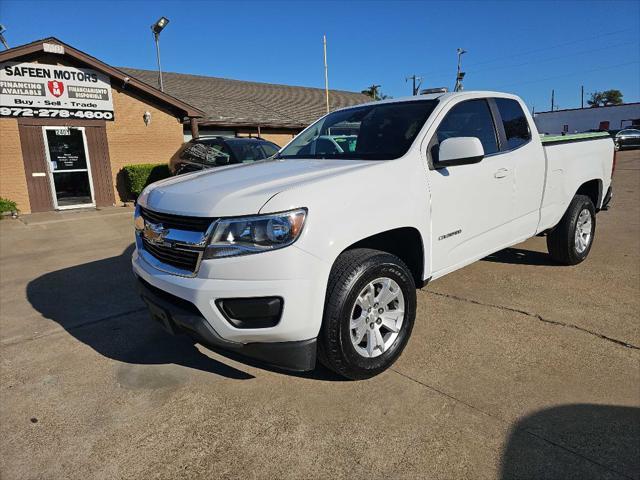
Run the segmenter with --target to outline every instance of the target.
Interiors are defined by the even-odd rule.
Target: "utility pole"
[[[410,80],[411,78],[412,82],[412,95],[414,96],[418,95],[418,92],[420,88],[422,81],[422,77],[418,76],[414,75],[405,78],[406,82]]]
[[[3,35],[6,30],[6,29],[3,24],[2,26],[0,23],[0,42],[8,51],[9,47]]]
[[[552,89],[551,98],[551,111],[554,111],[555,103],[555,91],[556,90]]]
[[[467,53],[467,51],[461,48],[458,48],[457,51],[458,58],[457,71],[456,81],[454,91],[458,92],[463,90],[462,82],[466,72],[461,72],[461,58],[463,54]]]
[[[581,107],[583,110],[584,106],[584,86],[581,86]]]
[[[325,83],[326,110],[328,114],[330,110],[329,98],[328,79],[328,73],[327,54],[326,39],[326,35],[323,35],[323,39],[324,61]]]

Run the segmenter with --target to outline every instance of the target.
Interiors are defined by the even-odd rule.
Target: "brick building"
[[[48,38],[0,52],[0,197],[16,201],[22,213],[85,207],[118,205],[125,199],[121,173],[122,167],[130,164],[167,162],[187,139],[202,135],[261,136],[282,145],[303,128],[324,113],[325,105],[324,91],[319,89],[285,86],[170,73],[164,75],[165,93],[154,87],[157,77],[157,72],[113,67],[54,38]],[[330,91],[331,109],[365,102],[369,98],[357,93]]]

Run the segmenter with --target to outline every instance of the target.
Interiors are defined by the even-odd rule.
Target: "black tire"
[[[576,195],[572,200],[567,210],[557,226],[547,235],[547,245],[549,254],[556,262],[566,265],[575,265],[580,263],[585,260],[589,253],[593,244],[595,232],[596,221],[595,208],[590,198],[584,195]],[[587,210],[591,217],[591,232],[586,249],[581,252],[577,247],[575,238],[578,218],[583,210]]]
[[[333,265],[329,279],[326,297],[322,328],[319,336],[318,357],[323,364],[340,375],[353,380],[364,379],[377,375],[392,365],[401,354],[410,336],[414,324],[416,309],[416,288],[412,274],[405,264],[397,257],[385,252],[369,249],[352,249],[341,254]],[[370,283],[381,277],[393,279],[401,289],[405,304],[403,321],[396,338],[384,353],[372,358],[366,358],[358,353],[351,340],[350,322],[352,310],[361,291]]]

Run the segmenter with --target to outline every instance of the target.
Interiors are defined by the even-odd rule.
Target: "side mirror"
[[[439,147],[438,160],[436,163],[436,168],[445,168],[450,166],[454,166],[472,164],[480,162],[484,157],[484,150],[480,140],[476,137],[455,137],[446,139],[440,143]]]

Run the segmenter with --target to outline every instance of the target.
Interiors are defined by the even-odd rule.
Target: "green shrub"
[[[156,181],[166,178],[170,176],[170,171],[167,164],[140,164],[136,165],[128,165],[123,168],[125,179],[126,187],[129,193],[133,198],[137,198],[146,186]]]
[[[0,214],[8,212],[18,212],[17,204],[14,201],[0,197]]]

